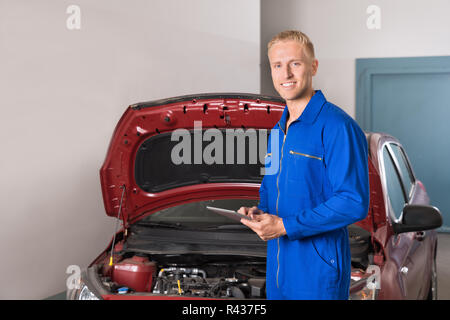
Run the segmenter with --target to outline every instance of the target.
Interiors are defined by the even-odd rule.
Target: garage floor
[[[438,284],[438,300],[450,300],[450,233],[438,233],[438,245],[437,262]],[[47,299],[52,300],[65,300],[65,292],[63,292],[47,298]]]
[[[450,300],[450,233],[438,233],[438,243],[437,262],[438,284],[438,300]]]

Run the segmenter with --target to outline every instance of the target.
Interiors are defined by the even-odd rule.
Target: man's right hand
[[[254,215],[261,214],[265,213],[256,206],[252,206],[254,207],[241,207],[237,212],[244,215],[248,216],[252,219],[254,219]]]

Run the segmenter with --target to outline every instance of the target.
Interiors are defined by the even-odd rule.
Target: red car
[[[128,107],[116,127],[100,174],[104,205],[108,216],[117,217],[121,225],[108,246],[82,274],[78,287],[67,291],[67,299],[205,299],[216,298],[265,299],[266,243],[249,229],[240,223],[207,210],[206,205],[236,210],[242,206],[257,205],[268,132],[280,118],[285,105],[283,100],[272,97],[249,94],[199,94],[135,104]],[[429,199],[424,186],[415,176],[405,151],[397,139],[382,133],[367,133],[369,153],[370,206],[367,218],[348,227],[352,259],[350,299],[437,299],[436,257],[437,237],[435,229],[443,225],[439,209],[429,205]]]

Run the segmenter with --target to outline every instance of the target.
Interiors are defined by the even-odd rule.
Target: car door
[[[427,261],[430,261],[428,256],[431,252],[428,250],[427,239],[427,231],[405,233],[409,240],[410,247],[403,265],[400,270],[401,276],[405,278],[406,287],[405,285],[407,299],[420,299],[425,298],[428,281]],[[392,159],[397,169],[407,203],[416,203],[414,197],[416,189],[414,174],[407,157],[406,153],[400,144],[396,143],[389,143],[389,149],[392,155]]]
[[[425,276],[426,258],[422,235],[415,232],[409,232],[393,236],[392,241],[392,251],[391,256],[395,256],[398,269],[398,275],[397,280],[402,291],[404,299],[416,299],[420,298]],[[400,145],[394,141],[384,144],[382,151],[382,159],[387,195],[387,206],[389,209],[389,219],[395,223],[401,221],[403,208],[405,204],[410,203],[414,190],[414,176],[406,157]]]

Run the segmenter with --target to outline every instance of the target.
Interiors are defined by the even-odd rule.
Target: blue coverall
[[[260,200],[258,208],[268,213],[281,217],[287,234],[281,237],[268,241],[267,256],[266,290],[268,299],[348,299],[350,282],[351,260],[347,226],[366,217],[369,205],[368,150],[365,134],[354,120],[340,108],[327,101],[321,91],[317,90],[307,105],[300,117],[291,123],[286,134],[286,124],[289,112],[286,106],[280,120],[270,132],[272,137],[274,130],[279,130],[279,150],[272,150],[269,142],[265,167],[269,165],[274,151],[279,151],[279,167],[277,173],[264,176],[260,188]]]

